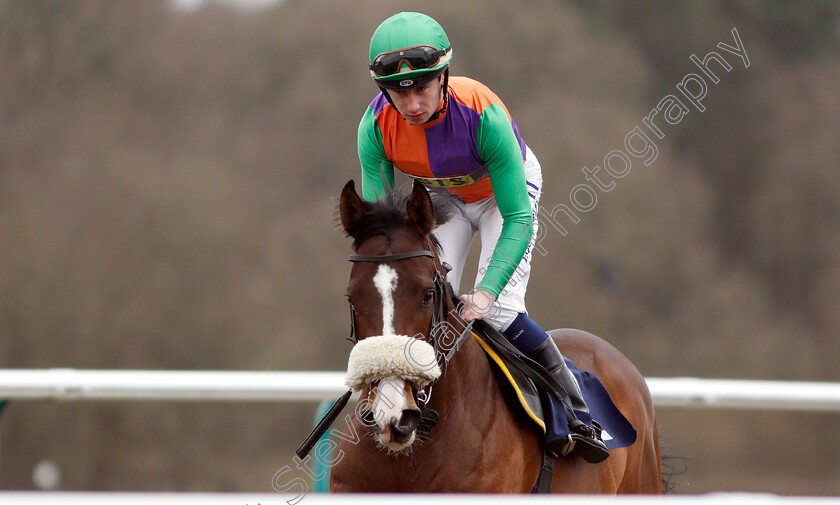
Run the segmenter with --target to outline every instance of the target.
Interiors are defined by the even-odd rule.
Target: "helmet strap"
[[[448,97],[449,93],[448,91],[449,69],[448,65],[444,72],[444,77],[442,85],[443,101],[443,106],[432,115],[426,123],[436,120],[441,114],[445,112],[448,106]]]
[[[379,88],[386,99],[392,106],[395,110],[399,111],[389,94],[388,89],[382,86],[379,86]]]

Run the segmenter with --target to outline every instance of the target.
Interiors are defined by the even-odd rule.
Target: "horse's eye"
[[[434,299],[434,289],[429,288],[424,294],[423,301],[423,305],[427,305],[431,304]]]

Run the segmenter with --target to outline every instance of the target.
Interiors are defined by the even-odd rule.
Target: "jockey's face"
[[[423,86],[408,90],[390,90],[388,91],[397,109],[406,120],[413,125],[417,125],[425,123],[438,109],[443,99],[442,90],[442,85],[444,77],[442,73],[437,79],[435,79]]]

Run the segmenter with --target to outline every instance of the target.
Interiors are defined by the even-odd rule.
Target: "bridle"
[[[441,333],[445,331],[447,336],[456,332],[446,332],[446,296],[450,295],[446,282],[446,274],[452,269],[449,265],[441,262],[435,253],[432,241],[427,238],[427,249],[406,252],[378,255],[349,255],[348,260],[352,262],[363,262],[384,263],[418,257],[428,257],[432,259],[435,270],[434,281],[434,309],[427,338],[434,349],[441,371],[438,381],[444,374],[447,364],[471,333],[473,323],[466,324],[446,353],[441,341]],[[345,406],[354,391],[350,389],[336,401],[297,450],[296,453],[299,458],[305,458],[312,448],[326,432]],[[439,420],[439,414],[428,406],[434,381],[415,394],[422,415],[416,429],[420,440],[426,439]],[[351,313],[351,331],[349,341],[357,344],[356,311],[352,301],[348,299]]]
[[[434,281],[434,307],[428,334],[429,342],[435,350],[436,356],[441,357],[443,362],[439,362],[442,372],[441,376],[445,373],[446,365],[455,353],[460,349],[461,345],[472,330],[472,323],[465,325],[463,330],[454,341],[451,347],[443,348],[441,340],[441,334],[446,331],[444,323],[446,318],[446,297],[448,293],[446,282],[446,274],[451,268],[448,264],[440,262],[438,257],[433,251],[433,247],[430,240],[425,250],[416,250],[407,252],[379,255],[350,255],[347,259],[351,262],[368,262],[381,263],[401,260],[418,257],[431,257],[435,268]],[[356,309],[350,300],[351,322],[350,339],[354,344],[358,342],[356,323]],[[427,387],[428,391],[421,391],[417,393],[424,405],[429,400],[433,383]]]
[[[432,329],[442,320],[443,314],[443,310],[442,297],[438,295],[438,291],[445,288],[445,281],[440,279],[445,277],[441,275],[440,271],[437,267],[436,256],[431,250],[416,250],[408,252],[380,255],[350,255],[347,259],[351,262],[374,262],[376,263],[394,261],[424,256],[432,258],[435,266],[434,290],[435,292],[435,308],[431,324]],[[358,341],[355,316],[356,312],[355,307],[350,300],[351,318],[351,330],[350,339],[355,345]]]

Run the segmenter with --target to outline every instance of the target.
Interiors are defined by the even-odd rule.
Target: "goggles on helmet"
[[[412,70],[419,70],[433,67],[439,63],[444,56],[451,52],[451,47],[440,50],[428,45],[420,45],[413,47],[379,54],[369,66],[371,73],[378,77],[384,77],[397,74],[404,61]]]

